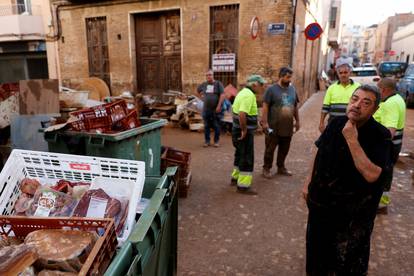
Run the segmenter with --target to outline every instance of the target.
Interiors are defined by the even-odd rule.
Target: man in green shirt
[[[251,75],[247,80],[246,87],[241,90],[237,95],[233,104],[233,117],[232,140],[235,149],[234,162],[234,168],[232,174],[231,185],[237,185],[237,191],[241,193],[253,195],[257,193],[251,189],[254,164],[254,132],[257,127],[257,119],[258,111],[256,98],[256,94],[263,94],[265,81],[260,75]]]
[[[352,94],[360,85],[359,83],[353,81],[350,77],[352,70],[352,66],[345,60],[338,60],[336,66],[336,70],[339,77],[338,81],[334,83],[328,88],[324,98],[320,121],[319,128],[320,132],[322,133],[326,127],[325,118],[329,113],[329,118],[328,122],[332,121],[333,118],[346,115],[346,108],[348,104],[350,98]]]
[[[402,147],[403,129],[404,131],[406,112],[406,105],[404,100],[396,91],[396,84],[394,80],[390,78],[382,78],[378,84],[378,86],[381,92],[381,99],[382,101],[377,111],[373,116],[375,120],[387,128],[390,132],[392,137],[393,147],[391,160],[394,167]],[[389,191],[390,191],[393,175],[391,171],[385,182],[384,192],[381,198],[379,209],[379,213],[387,213],[387,208],[390,203]]]

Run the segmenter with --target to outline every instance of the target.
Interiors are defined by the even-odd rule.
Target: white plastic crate
[[[71,181],[91,183],[94,178],[98,177],[102,177],[115,179],[132,180],[135,184],[129,205],[134,207],[128,209],[128,215],[125,227],[122,236],[117,238],[120,244],[125,242],[132,230],[135,223],[135,208],[141,197],[145,179],[145,163],[141,161],[72,155],[55,153],[20,150],[13,150],[0,175],[0,214],[5,215],[12,215],[15,203],[21,193],[19,187],[20,181],[26,177],[39,180],[43,184],[54,184],[59,180],[63,179]]]

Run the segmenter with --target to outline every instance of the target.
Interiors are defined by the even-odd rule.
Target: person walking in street
[[[381,92],[382,101],[377,112],[374,115],[374,119],[390,130],[393,144],[393,148],[391,161],[393,166],[396,164],[402,147],[403,131],[405,126],[406,106],[404,99],[396,92],[396,84],[394,80],[390,78],[384,78],[379,81],[378,86]],[[389,177],[386,181],[383,196],[382,194],[378,212],[386,214],[390,201],[389,190],[390,192],[393,176],[392,169]]]
[[[259,75],[251,75],[247,80],[246,87],[241,90],[237,95],[233,104],[233,117],[232,140],[235,149],[234,160],[234,168],[231,177],[231,185],[237,185],[237,191],[241,193],[253,195],[257,193],[251,189],[253,177],[254,159],[254,133],[257,127],[257,118],[258,112],[256,94],[261,94],[264,90],[265,80]]]
[[[334,117],[345,115],[346,108],[350,98],[355,89],[361,85],[350,78],[352,67],[346,60],[338,59],[336,65],[336,70],[339,80],[331,85],[327,90],[324,98],[322,110],[320,120],[319,129],[322,134],[326,126],[325,120],[327,115],[329,114],[328,124]]]
[[[370,239],[378,206],[386,178],[389,173],[392,143],[390,132],[383,126],[374,120],[372,116],[377,109],[382,96],[376,86],[362,85],[352,95],[346,110],[346,116],[335,117],[315,143],[318,148],[310,175],[304,185],[302,192],[307,202],[309,212],[308,216],[306,240],[306,270],[308,276],[320,275],[367,275],[370,250]]]
[[[221,82],[214,79],[214,74],[211,69],[206,72],[206,78],[207,80],[197,87],[197,91],[203,100],[204,101],[203,112],[202,116],[204,121],[204,130],[205,140],[204,147],[210,146],[210,131],[212,127],[214,131],[214,146],[219,148],[220,130],[220,118],[219,114],[221,113],[223,101],[224,101],[224,88]]]
[[[265,133],[265,147],[263,171],[262,173],[265,178],[272,178],[271,170],[274,158],[274,154],[276,147],[278,147],[277,160],[277,173],[283,175],[290,176],[293,174],[285,168],[285,161],[288,154],[293,133],[299,130],[300,126],[298,107],[298,99],[295,88],[291,83],[293,72],[290,68],[284,67],[279,70],[279,79],[277,83],[267,88],[263,98],[262,114],[260,123]]]

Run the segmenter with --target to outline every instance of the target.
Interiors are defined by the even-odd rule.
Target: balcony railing
[[[13,5],[0,5],[0,16],[21,15],[41,15],[41,7],[36,5],[15,4]]]

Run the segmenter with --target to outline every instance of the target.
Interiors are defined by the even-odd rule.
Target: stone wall
[[[62,79],[89,77],[87,45],[86,41],[85,18],[91,17],[106,16],[107,20],[108,45],[111,79],[111,89],[113,94],[118,94],[125,90],[136,91],[137,75],[135,48],[134,16],[146,12],[179,9],[181,14],[182,64],[182,76],[183,92],[190,94],[194,93],[197,85],[205,79],[204,74],[209,65],[209,35],[210,7],[214,6],[239,3],[239,20],[238,83],[243,84],[248,75],[254,73],[262,74],[270,82],[276,79],[278,69],[289,64],[291,52],[292,13],[291,0],[280,0],[276,1],[260,0],[222,1],[202,0],[184,1],[163,0],[159,1],[131,2],[118,2],[114,1],[97,4],[91,4],[63,7],[60,12],[62,31],[62,37],[59,41],[59,60]],[[267,34],[267,27],[268,23],[286,23],[286,34],[271,36]],[[258,38],[254,40],[250,37],[250,23],[254,16],[258,16],[260,23],[260,32]]]

